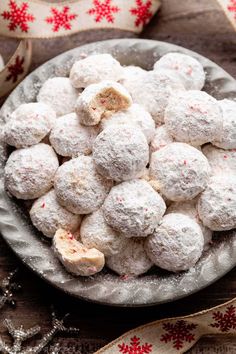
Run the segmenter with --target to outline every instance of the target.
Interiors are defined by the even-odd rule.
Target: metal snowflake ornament
[[[12,272],[5,278],[0,282],[0,295],[1,293],[0,300],[0,309],[4,307],[5,304],[9,304],[13,306],[15,306],[15,301],[13,298],[13,293],[21,288],[22,287],[14,282],[13,283],[13,278],[17,271],[18,270],[16,270]]]
[[[9,333],[13,339],[13,343],[11,347],[5,343],[0,339],[0,351],[5,354],[36,354],[41,352],[54,337],[58,332],[74,332],[78,333],[79,329],[71,327],[68,328],[64,326],[64,321],[68,314],[64,318],[60,319],[56,318],[55,312],[52,312],[52,328],[49,332],[45,334],[36,346],[32,347],[28,347],[23,350],[23,342],[39,333],[41,329],[38,325],[26,330],[21,326],[18,328],[14,327],[13,323],[9,320],[5,320],[4,323]],[[59,344],[57,344],[53,350],[53,354],[59,354]]]

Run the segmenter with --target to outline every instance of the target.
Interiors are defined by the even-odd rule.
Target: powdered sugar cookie
[[[73,232],[77,230],[81,222],[81,217],[70,212],[58,203],[54,189],[53,189],[35,201],[30,211],[30,217],[32,222],[34,226],[46,236],[52,238],[58,229],[61,228]]]
[[[224,175],[220,174],[212,177],[206,189],[200,196],[198,203],[198,210],[199,216],[205,226],[209,227],[212,231],[224,231],[234,229],[236,226],[236,182],[235,175],[226,174]]]
[[[44,83],[39,92],[37,98],[37,102],[42,102],[49,105],[55,111],[57,116],[65,115],[74,111],[77,98],[79,94],[77,90],[73,87],[69,79],[65,77],[55,77],[49,79]]]
[[[56,255],[64,266],[67,271],[75,275],[82,276],[90,276],[95,274],[101,271],[105,263],[105,259],[103,254],[95,248],[89,249],[84,246],[74,238],[73,234],[63,229],[59,229],[56,233],[53,239],[53,249]]]
[[[172,52],[174,53],[169,53],[160,58],[154,65],[154,70],[161,70],[165,69],[173,71],[181,80],[184,86],[188,90],[201,90],[205,83],[205,74],[204,69],[200,62],[194,58],[188,55],[180,53],[176,53]]]
[[[142,239],[131,238],[126,240],[125,246],[120,253],[106,258],[106,265],[112,270],[120,275],[133,276],[137,276],[146,273],[153,265],[152,261],[148,257],[144,248],[144,240]]]
[[[169,199],[175,201],[181,201],[193,199],[195,197],[206,188],[211,171],[209,164],[205,156],[197,149],[187,144],[174,142],[155,152],[151,155],[150,170],[150,177],[159,184],[160,192],[165,195]]]
[[[154,234],[148,237],[145,243],[145,247],[148,257],[153,261],[155,265],[172,272],[177,272],[187,270],[194,266],[201,256],[203,250],[204,240],[202,232],[198,224],[190,217],[179,213],[172,213],[163,217],[160,226],[155,230]]]
[[[107,128],[100,133],[95,140],[93,148],[93,159],[98,172],[105,177],[118,181],[127,180],[140,177],[143,173],[149,159],[149,147],[146,138],[142,132],[134,126],[130,125],[118,126],[120,125],[114,125]]]
[[[129,93],[123,86],[116,82],[112,81],[103,81],[98,84],[94,84],[87,87],[82,93],[79,97],[76,103],[76,112],[78,115],[82,124],[87,125],[94,125],[98,124],[105,115],[113,113],[121,110],[126,109],[132,104],[132,99]]]
[[[104,178],[96,172],[92,157],[88,156],[79,156],[79,157],[72,159],[60,166],[56,174],[54,184],[55,191],[60,204],[73,213],[78,214],[88,214],[100,208],[106,197],[112,185],[112,182]]]
[[[119,125],[121,126],[125,124],[129,124],[133,125],[141,130],[146,137],[148,142],[149,143],[150,143],[154,135],[155,131],[155,123],[152,117],[151,116],[141,105],[137,104],[134,104],[131,106],[126,110],[118,112],[106,118],[102,119],[100,126],[102,130],[114,124]]]
[[[213,144],[221,148],[226,149],[235,149],[236,147],[236,101],[228,100],[229,99],[225,99],[218,102],[222,110],[223,116],[223,129],[221,129],[218,139],[213,140],[212,143]]]
[[[202,149],[203,154],[206,156],[211,167],[212,171],[212,175],[220,173],[236,173],[236,151],[235,149],[231,150],[226,150],[218,148],[210,144],[206,144]]]
[[[103,213],[101,209],[100,209],[85,217],[82,222],[80,229],[80,235],[82,243],[88,248],[95,248],[102,252],[106,256],[110,256],[116,254],[120,252],[124,246],[125,242],[125,238],[109,226],[106,222],[104,218]]]
[[[51,107],[43,103],[28,103],[21,105],[12,113],[9,121],[5,124],[4,129],[4,139],[6,143],[13,146],[17,148],[28,147],[36,144],[40,142],[50,131],[56,120],[56,114]]]
[[[121,78],[123,73],[123,69],[119,62],[109,54],[95,54],[83,59],[75,62],[71,68],[70,77],[72,84],[76,88],[85,88],[92,84],[96,84],[102,81],[107,80],[117,81]]]
[[[167,130],[165,125],[163,125],[161,126],[156,128],[155,133],[150,145],[150,152],[152,153],[159,150],[169,144],[173,142],[175,142],[174,141],[173,137],[169,134],[168,130]]]
[[[64,156],[75,157],[79,155],[87,155],[91,154],[93,144],[95,139],[98,134],[98,127],[88,127],[81,124],[78,117],[74,112],[69,114],[58,118],[51,132],[50,137],[50,142],[53,147],[59,155]]]
[[[141,80],[143,76],[144,75],[148,72],[147,71],[137,66],[125,66],[127,67],[123,67],[123,73],[122,77],[119,81],[130,93],[133,92],[133,91],[137,84],[137,80]]]
[[[55,174],[59,166],[58,159],[53,149],[48,145],[42,143],[35,145],[28,148],[16,150],[12,152],[7,161],[5,168],[5,185],[7,190],[14,196],[21,199],[34,199],[39,197],[47,192],[52,187]]]
[[[153,233],[154,230],[158,225],[165,212],[166,208],[165,202],[157,192],[144,180],[133,180],[124,182],[112,188],[102,207],[106,222],[112,227],[127,237],[145,237]]]
[[[170,96],[177,92],[175,91],[184,90],[184,87],[175,74],[170,71],[163,70],[161,71],[151,71],[142,76],[137,78],[136,83],[133,87],[133,89],[129,91],[132,97],[134,102],[143,105],[146,110],[151,114],[156,123],[164,123],[164,115],[165,109],[168,103]]]
[[[167,213],[178,213],[186,215],[192,218],[197,222],[201,229],[204,237],[204,250],[208,249],[212,240],[212,230],[211,230],[205,226],[204,226],[199,217],[197,209],[197,203],[198,199],[196,197],[195,199],[183,202],[173,202],[169,207],[167,210]]]
[[[179,92],[172,96],[165,111],[165,125],[170,134],[178,141],[188,143],[197,146],[216,140],[220,136],[222,129],[222,113],[219,104],[213,97],[202,91],[187,91],[183,92]]]

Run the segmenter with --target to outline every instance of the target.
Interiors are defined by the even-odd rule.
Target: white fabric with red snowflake
[[[184,353],[188,350],[204,335],[215,334],[236,335],[236,298],[226,303],[214,308],[191,315],[181,318],[176,318],[160,320],[143,326],[128,332],[121,337],[106,346],[95,353],[96,354],[169,354]]]
[[[222,7],[226,15],[232,24],[236,31],[236,0],[218,0],[219,3]]]
[[[116,28],[136,32],[140,32],[143,28],[151,19],[160,6],[160,0],[82,0],[65,3],[48,3],[38,0],[33,0],[29,1],[23,0],[1,0],[0,7],[0,34],[7,36],[21,38],[45,38],[71,34],[77,32],[95,28]]]

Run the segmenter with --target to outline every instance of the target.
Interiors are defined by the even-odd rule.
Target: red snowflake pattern
[[[191,332],[195,329],[196,329],[197,325],[192,323],[188,324],[185,320],[180,320],[175,323],[164,323],[163,325],[163,329],[168,332],[167,333],[162,335],[160,340],[163,342],[167,343],[169,342],[173,342],[173,348],[179,350],[184,347],[183,346],[184,342],[186,342],[190,343],[195,340],[195,335]]]
[[[9,3],[9,10],[11,11],[4,11],[1,15],[4,19],[10,21],[8,27],[10,31],[15,31],[18,27],[20,28],[22,32],[28,32],[29,28],[28,22],[34,22],[35,18],[32,14],[27,13],[27,11],[29,7],[28,3],[24,2],[19,6],[18,7],[16,3],[14,0],[10,0]]]
[[[115,18],[114,18],[113,14],[118,13],[120,10],[120,8],[111,4],[112,0],[102,0],[104,1],[98,0],[93,0],[93,2],[94,8],[90,9],[88,12],[89,15],[95,15],[95,22],[101,22],[104,17],[106,19],[108,23],[114,23]]]
[[[23,74],[24,73],[24,69],[23,64],[24,64],[24,60],[23,56],[21,59],[18,55],[15,60],[14,64],[8,66],[7,69],[9,71],[9,75],[6,77],[6,81],[8,81],[12,80],[13,83],[16,83],[18,79],[18,76]]]
[[[148,354],[152,352],[152,344],[144,343],[146,344],[140,345],[140,338],[139,338],[135,336],[133,337],[132,337],[130,341],[130,345],[128,345],[124,343],[118,345],[119,351],[120,352],[124,354]]]
[[[229,2],[228,9],[229,11],[234,13],[234,17],[236,20],[236,0],[230,0]]]
[[[218,328],[221,332],[227,332],[231,329],[236,329],[236,308],[232,305],[227,307],[225,313],[223,313],[219,311],[213,313],[213,318],[215,321],[215,323],[212,323],[210,326],[214,328]]]
[[[48,24],[52,24],[54,25],[52,29],[54,32],[58,32],[60,28],[64,28],[66,30],[70,30],[71,28],[71,21],[76,19],[77,15],[77,14],[69,14],[70,8],[69,6],[64,6],[61,12],[57,8],[53,8],[52,6],[51,10],[52,16],[46,18],[45,20]]]
[[[137,7],[135,8],[131,8],[130,11],[133,16],[136,16],[136,20],[135,23],[136,27],[139,27],[140,25],[144,25],[143,26],[147,24],[151,18],[153,14],[152,13],[150,10],[152,5],[152,1],[151,0],[147,0],[146,3],[143,3],[143,0],[136,0]]]

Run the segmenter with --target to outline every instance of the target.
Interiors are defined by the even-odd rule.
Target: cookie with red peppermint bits
[[[212,175],[223,173],[228,173],[233,174],[231,173],[236,173],[236,149],[227,150],[221,149],[216,147],[211,144],[206,145],[202,147],[202,152],[206,157],[211,167],[212,173]]]
[[[56,113],[57,117],[65,115],[74,111],[76,103],[79,93],[72,85],[69,78],[63,77],[54,77],[45,81],[40,90],[37,97],[37,102],[42,102],[52,107],[52,108]]]
[[[39,197],[49,191],[53,185],[54,178],[59,165],[57,156],[52,147],[46,144],[41,143],[24,149],[20,149],[13,151],[6,162],[5,171],[5,187],[11,194],[17,198],[26,200],[29,199],[34,199]]]
[[[109,54],[93,54],[83,59],[76,61],[73,65],[70,72],[70,78],[72,85],[76,88],[85,88],[92,84],[96,84],[102,81],[107,80],[118,81],[122,77],[123,73],[123,69],[119,62],[113,57]]]
[[[147,238],[145,242],[145,249],[149,258],[151,259],[154,264],[166,270],[173,272],[177,272],[187,270],[194,266],[199,259],[203,251],[204,239],[201,229],[197,222],[188,216],[178,213],[172,213],[164,216],[160,224],[152,235]]]
[[[122,276],[131,277],[140,275],[146,273],[153,265],[153,263],[148,256],[144,248],[144,239],[136,238],[126,238],[125,245],[121,252],[106,258],[106,266],[118,274]]]
[[[58,229],[61,228],[73,232],[77,230],[80,225],[81,221],[81,216],[73,214],[59,204],[54,189],[52,189],[47,193],[36,200],[33,204],[30,210],[30,217],[33,225],[47,237],[52,238]]]
[[[196,146],[199,146],[217,139],[220,138],[223,125],[222,111],[217,100],[205,92],[193,90],[189,91],[179,92],[172,96],[169,101],[165,111],[165,124],[169,133],[176,141],[183,142]]]
[[[159,150],[169,144],[174,142],[174,138],[171,136],[166,128],[165,124],[163,124],[155,129],[155,133],[150,145],[150,152],[152,153]]]
[[[173,71],[180,79],[184,86],[188,90],[201,90],[205,83],[205,74],[204,69],[202,65],[198,60],[191,56],[184,54],[175,52],[171,52],[164,55],[156,62],[154,66],[154,70],[161,70],[165,69]]]
[[[206,188],[210,175],[211,169],[207,159],[202,153],[202,152],[187,144],[174,142],[155,152],[151,155],[150,168],[150,177],[159,187],[160,192],[168,199],[174,201],[181,201],[190,200],[194,198]]]
[[[112,227],[127,237],[146,237],[151,234],[158,225],[166,209],[165,203],[161,196],[145,181],[140,179],[141,180],[132,180],[121,183],[113,187],[105,201],[102,208],[106,222]]]

